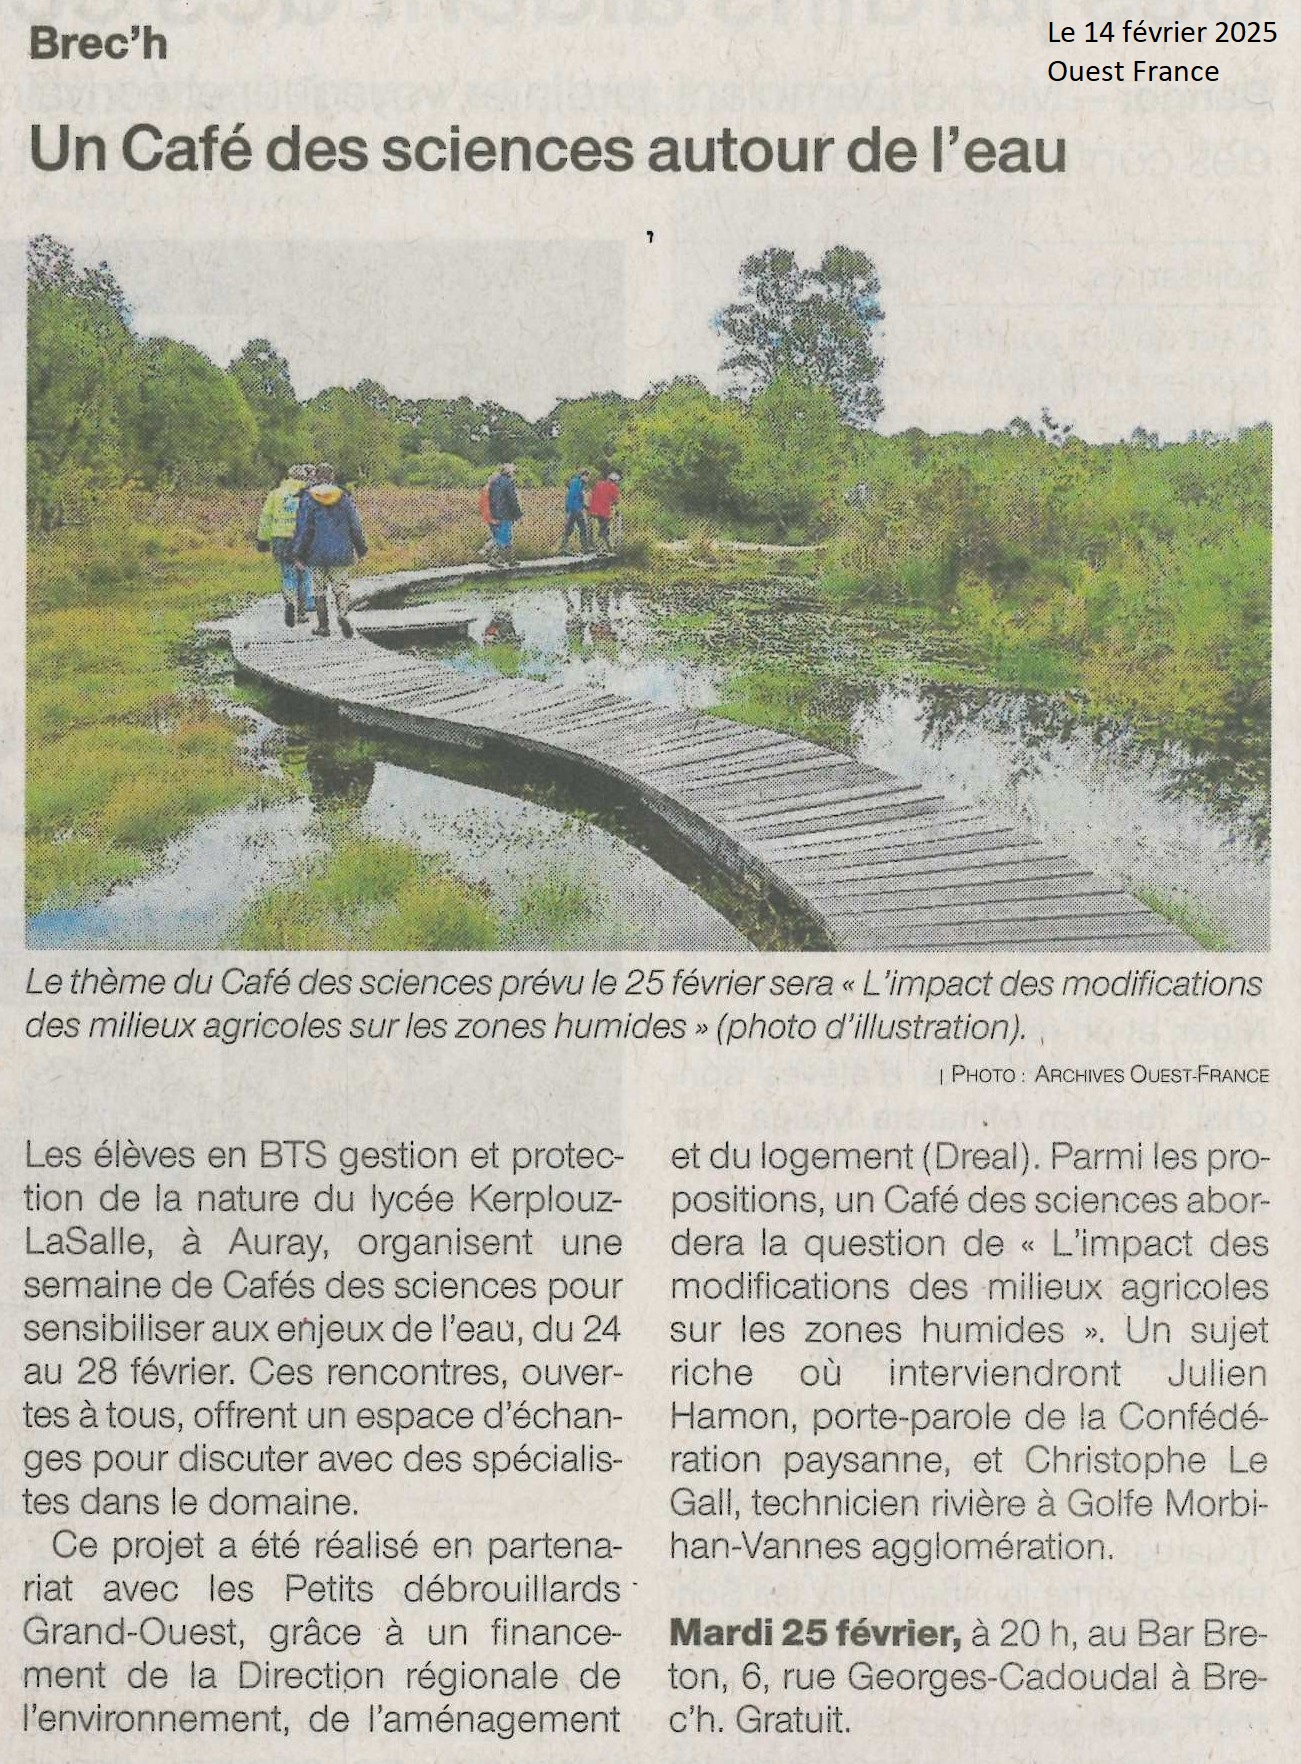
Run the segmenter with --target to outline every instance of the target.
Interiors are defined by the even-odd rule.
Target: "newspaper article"
[[[1295,770],[1297,12],[1200,1],[1143,11],[1041,0],[167,0],[131,14],[104,0],[4,7],[3,506],[14,608],[3,659],[3,961],[4,1757],[19,1764],[741,1761],[1258,1764],[1288,1756],[1295,1722],[1296,1512]]]

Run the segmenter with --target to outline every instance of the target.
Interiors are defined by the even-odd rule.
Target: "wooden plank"
[[[515,681],[505,681],[497,684],[483,683],[473,697],[440,703],[437,709],[438,716],[461,723],[475,723],[496,733],[494,712],[499,707],[507,711],[511,704],[519,702]],[[432,711],[433,707],[423,707]]]
[[[776,855],[821,854],[849,845],[858,851],[870,846],[876,838],[888,836],[889,830],[919,820],[933,821],[953,812],[953,805],[940,797],[920,797],[887,805],[875,813],[862,812],[824,829],[788,831],[782,822],[770,830],[750,829],[742,836],[752,848]],[[972,810],[972,818],[984,818],[979,811]]]
[[[722,747],[743,740],[751,741],[763,732],[740,725],[720,725],[717,720],[693,711],[675,712],[676,720],[674,728],[666,730],[665,737],[653,753],[648,752],[647,760],[662,755],[666,759],[671,758],[674,753],[688,746],[706,746],[716,742]]]
[[[844,926],[832,934],[841,940],[840,947],[887,953],[901,953],[940,950],[949,953],[972,951],[1016,953],[1036,951],[1070,953],[1176,950],[1193,951],[1198,947],[1192,941],[1167,930],[1109,931],[1087,931],[1081,927],[1051,935],[1024,935],[1014,927],[1001,927],[996,934],[987,937],[945,936],[938,939],[933,931],[921,929],[893,930],[885,937],[878,936],[869,929]],[[1156,919],[1156,926],[1164,926],[1166,922]]]
[[[759,814],[765,814],[770,807],[781,808],[792,802],[798,802],[815,793],[842,788],[854,791],[869,787],[873,774],[853,761],[828,755],[828,765],[814,777],[807,777],[802,772],[793,778],[747,778],[705,787],[698,794],[715,814],[730,816],[752,810]]]
[[[615,705],[606,705],[594,710],[581,704],[557,705],[553,702],[538,707],[534,720],[535,728],[541,729],[553,726],[558,730],[582,729],[587,730],[603,729],[611,733],[625,726],[653,724],[657,720],[655,707],[631,704],[627,700]]]
[[[798,759],[808,763],[825,763],[829,756],[827,751],[782,732],[737,727],[725,733],[733,744],[746,740],[748,751],[741,761],[746,775],[765,776],[770,757],[781,756],[790,760]],[[729,770],[725,748],[721,751],[717,765],[720,781],[729,781],[742,775],[740,771]],[[702,739],[707,745],[715,738],[706,734]]]
[[[427,703],[437,702],[440,697],[459,696],[465,689],[464,684],[470,677],[461,674],[448,681],[433,681],[426,675],[422,675],[419,680],[376,698],[376,704],[395,706],[419,696]]]
[[[921,796],[923,792],[920,786],[894,782],[889,785],[858,789],[850,788],[813,795],[774,800],[760,808],[747,809],[744,813],[727,813],[725,818],[729,826],[743,832],[752,825],[762,825],[778,822],[795,826],[837,816],[843,811]]]
[[[987,930],[997,926],[1025,927],[1029,935],[1087,921],[1094,928],[1138,929],[1151,918],[1150,912],[1125,893],[1111,890],[1092,896],[1071,895],[1063,899],[949,902],[879,910],[870,908],[835,916],[881,932],[897,924],[963,933],[972,928]]]
[[[807,755],[778,744],[771,751],[740,756],[730,764],[696,765],[683,764],[654,773],[652,782],[663,778],[675,792],[704,795],[715,789],[770,779],[786,779],[816,773],[827,764],[826,755]]]
[[[663,710],[654,725],[647,724],[644,731],[630,729],[622,733],[611,731],[609,738],[609,753],[635,755],[639,757],[652,750],[659,751],[659,744],[672,734],[684,732],[685,726],[681,713]]]
[[[1040,848],[1026,838],[1015,839],[1005,830],[946,835],[940,838],[913,841],[911,846],[898,848],[920,854],[962,856],[981,851],[996,851],[1004,854],[1001,861],[1011,861],[1009,853],[1036,853]],[[766,860],[769,867],[785,877],[799,878],[802,886],[860,879],[879,873],[879,866],[868,860],[834,863],[806,859],[799,860],[775,859]]]
[[[676,786],[720,806],[739,801],[758,802],[764,800],[760,792],[779,786],[787,788],[799,782],[811,786],[830,784],[834,779],[855,777],[856,769],[852,762],[839,763],[829,754],[813,757],[798,753],[780,763],[771,762],[767,768],[757,768],[729,777],[724,773],[701,779],[695,784]]]
[[[628,754],[641,778],[649,781],[689,761],[721,760],[737,765],[755,750],[754,744],[741,739],[721,742],[686,728],[676,730],[647,731],[648,739],[645,745]]]
[[[482,696],[482,687],[476,684],[460,691],[450,692],[439,690],[416,693],[402,702],[402,710],[416,716],[426,715],[432,718],[440,716],[456,707],[466,705]]]
[[[919,835],[934,838],[953,832],[985,832],[993,830],[989,817],[978,810],[966,810],[933,798],[910,814],[904,807],[887,821],[877,823],[874,831],[852,831],[842,836],[822,835],[791,841],[776,837],[770,840],[756,833],[746,835],[743,842],[769,860],[835,862],[839,853],[848,852],[855,861],[869,857],[879,850],[891,849],[903,836]]]
[[[376,705],[386,705],[399,696],[405,705],[417,700],[424,706],[428,700],[428,690],[426,685],[418,680],[410,681],[404,686],[400,679],[376,680],[372,678],[363,678],[352,681],[344,680],[330,685],[324,695],[351,702],[364,702]]]
[[[584,716],[593,696],[589,688],[563,689],[548,688],[548,697],[544,700],[521,703],[518,716],[510,725],[522,734],[544,740],[549,732],[565,730]]]
[[[1074,865],[1072,859],[1047,847],[1032,843],[1009,854],[997,849],[990,851],[924,853],[918,856],[882,855],[874,858],[865,854],[862,864],[854,866],[854,874],[832,880],[825,885],[829,891],[868,893],[874,898],[882,889],[894,887],[905,889],[933,880],[989,878],[993,880],[1012,878],[1032,870],[1034,866],[1044,866],[1053,870],[1071,865],[1078,875],[1092,874]]]
[[[923,922],[927,914],[939,915],[950,909],[969,909],[1007,923],[1010,908],[1024,908],[1027,917],[1055,908],[1087,914],[1121,904],[1132,905],[1132,898],[1113,889],[1080,887],[1078,878],[1067,878],[1057,882],[1044,878],[1037,889],[1033,883],[1009,885],[984,893],[973,887],[933,890],[892,897],[889,907],[879,906],[869,898],[815,901],[828,923],[845,922],[881,924]]]
[[[367,644],[360,647],[340,644],[331,650],[316,650],[307,655],[287,657],[274,663],[274,670],[279,677],[297,679],[312,678],[327,679],[359,671],[378,674],[415,676],[427,672],[427,664]],[[266,666],[265,661],[249,655],[245,665]]]
[[[787,752],[788,738],[779,736],[735,735],[729,733],[719,737],[705,735],[677,750],[649,758],[647,763],[639,767],[640,776],[650,779],[680,771],[684,765],[692,764],[704,776],[736,777],[745,769],[758,764],[761,755],[766,759]]]
[[[1043,938],[1082,936],[1104,937],[1115,934],[1137,934],[1150,927],[1154,916],[1134,903],[1134,912],[1039,913],[996,918],[983,916],[978,909],[953,917],[919,912],[907,919],[889,920],[857,916],[843,922],[854,926],[855,933],[889,941],[897,935],[932,937],[936,948],[949,948],[949,938],[982,941],[1002,939],[1016,943],[1021,936]]]
[[[1019,862],[994,864],[981,868],[950,860],[933,860],[922,868],[899,872],[885,870],[866,881],[810,886],[810,898],[822,903],[872,901],[945,888],[995,888],[1051,882],[1098,883],[1098,878],[1070,861],[1028,856]]]

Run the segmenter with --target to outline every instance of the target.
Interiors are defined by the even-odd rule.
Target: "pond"
[[[1269,920],[1267,809],[1259,753],[1245,740],[1196,753],[1178,742],[1141,735],[1120,721],[1092,718],[1065,696],[948,683],[922,675],[956,671],[966,658],[950,635],[830,607],[797,581],[757,583],[721,596],[708,585],[669,591],[582,581],[571,586],[518,591],[498,598],[456,595],[473,614],[468,641],[439,647],[440,659],[474,674],[506,674],[598,689],[675,708],[719,709],[747,720],[776,721],[961,804],[998,812],[1119,886],[1173,909],[1214,944],[1250,951],[1267,947]],[[429,653],[408,635],[400,647]]]
[[[261,765],[299,784],[302,793],[263,805],[251,803],[213,815],[170,844],[147,876],[117,887],[99,901],[29,919],[28,946],[55,948],[214,948],[236,940],[239,922],[259,895],[299,879],[314,860],[324,860],[343,838],[397,841],[437,858],[445,870],[484,895],[505,927],[506,948],[745,950],[754,944],[703,896],[708,884],[687,871],[688,881],[670,873],[676,854],[649,854],[528,777],[502,778],[475,756],[441,755],[421,744],[366,737],[331,719],[304,720],[302,703],[259,693],[273,717],[246,710]],[[739,921],[745,909],[723,900]]]
[[[1108,879],[1174,912],[1214,946],[1258,950],[1268,943],[1269,860],[1259,838],[1262,796],[1234,765],[1089,718],[1064,697],[949,684],[920,677],[957,661],[931,635],[827,608],[798,583],[769,582],[719,595],[706,588],[652,591],[593,577],[456,600],[472,613],[467,640],[438,643],[437,659],[473,675],[520,676],[789,726],[958,803],[998,811]],[[190,669],[218,694],[238,692],[253,763],[299,789],[214,815],[165,848],[150,873],[78,908],[44,913],[28,921],[31,947],[205,948],[232,942],[252,902],[328,856],[344,837],[398,841],[430,856],[492,904],[507,948],[692,951],[822,947],[818,932],[780,901],[726,882],[633,802],[618,802],[608,786],[529,758],[505,759],[359,731],[289,695],[234,685],[228,653],[218,640],[194,645]],[[408,633],[390,641],[424,655],[431,650]]]

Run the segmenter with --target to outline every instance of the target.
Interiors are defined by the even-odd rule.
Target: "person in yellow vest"
[[[265,499],[257,530],[257,549],[270,552],[278,569],[284,605],[285,624],[289,627],[306,623],[310,611],[315,610],[311,569],[295,562],[292,555],[301,495],[312,475],[312,467],[302,464],[285,468],[280,482]]]

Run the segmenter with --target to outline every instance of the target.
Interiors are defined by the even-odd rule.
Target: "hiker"
[[[304,463],[284,468],[280,481],[265,499],[258,525],[256,542],[258,551],[270,551],[278,568],[283,599],[285,624],[291,628],[307,621],[308,613],[315,608],[311,572],[294,561],[292,554],[301,495],[312,475],[312,468]]]
[[[312,482],[300,499],[297,526],[293,544],[293,559],[314,571],[317,623],[312,634],[324,637],[329,635],[329,601],[332,594],[338,614],[341,634],[348,639],[355,634],[347,616],[349,601],[349,572],[354,563],[365,557],[368,549],[354,499],[336,483],[333,467],[319,463],[313,471]]]
[[[577,532],[580,543],[580,555],[590,550],[590,538],[586,512],[588,491],[592,473],[585,468],[571,476],[566,487],[565,502],[565,522],[560,551],[564,554],[568,553],[570,533]]]
[[[488,560],[495,568],[507,568],[512,560],[511,551],[514,525],[524,517],[515,482],[516,465],[508,462],[502,464],[488,486],[488,508],[492,524],[492,535],[496,549]]]
[[[614,548],[611,538],[611,521],[620,498],[620,473],[609,470],[592,489],[590,500],[590,512],[597,524],[599,539],[599,548],[612,555]]]
[[[494,525],[491,512],[491,486],[492,482],[490,478],[483,486],[480,492],[479,505],[480,517],[486,529],[486,539],[479,551],[479,556],[486,561],[490,561],[496,550],[496,543],[493,532]]]

